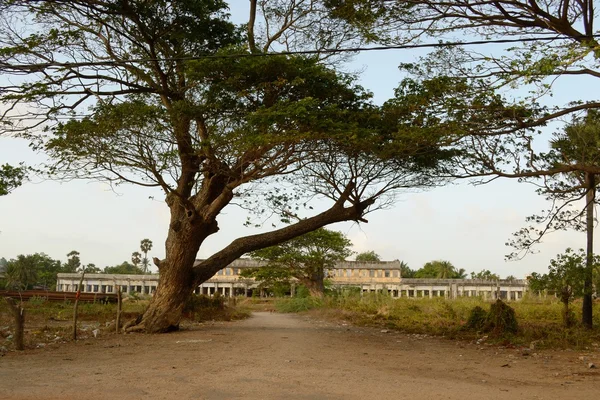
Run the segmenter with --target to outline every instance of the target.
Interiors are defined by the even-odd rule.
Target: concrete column
[[[234,285],[232,282],[230,285],[230,297],[234,297]]]
[[[429,294],[429,298],[433,298],[433,287],[430,287]]]

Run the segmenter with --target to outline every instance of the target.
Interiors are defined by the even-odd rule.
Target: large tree
[[[313,23],[298,31],[300,14],[315,22],[310,6],[305,13],[297,13],[297,7],[265,7],[267,24],[258,29],[257,1],[253,0],[245,33],[227,20],[226,4],[219,0],[146,1],[142,0],[82,0],[48,1],[14,0],[1,5],[0,42],[0,72],[10,75],[21,75],[21,79],[3,88],[1,101],[7,108],[7,116],[27,108],[27,115],[9,128],[36,141],[57,161],[49,168],[55,177],[104,179],[112,183],[130,183],[163,189],[170,216],[164,259],[159,263],[160,283],[148,308],[134,330],[159,332],[177,328],[186,299],[196,286],[244,254],[281,243],[339,221],[365,221],[365,214],[394,200],[390,195],[399,189],[432,184],[436,174],[424,175],[420,171],[436,168],[435,160],[444,155],[435,135],[409,135],[398,129],[401,112],[394,103],[382,109],[369,103],[370,95],[354,83],[353,78],[323,65],[319,56],[265,56],[277,43],[291,46],[298,33],[309,39]],[[271,212],[292,224],[267,232],[238,238],[194,267],[194,259],[205,239],[219,231],[218,215],[233,202],[243,205],[262,193],[267,193],[253,210]],[[308,216],[301,214],[307,199],[317,194],[330,201],[323,211]],[[283,182],[292,183],[295,191],[286,191]],[[44,127],[45,135],[39,136],[39,127]]]
[[[289,271],[291,276],[295,278],[308,288],[310,295],[321,298],[324,294],[324,286],[325,270],[334,268],[336,262],[344,260],[353,253],[350,249],[352,243],[341,232],[333,231],[324,228],[320,228],[278,245],[250,252],[251,257],[266,262],[266,268],[278,268]]]
[[[457,35],[487,41],[498,39],[514,41],[510,48],[489,47],[493,51],[483,51],[479,48],[443,48],[418,63],[419,67],[405,66],[419,74],[424,81],[439,78],[476,82],[481,93],[498,90],[508,93],[523,89],[512,98],[523,106],[523,112],[513,114],[512,122],[499,130],[473,126],[473,130],[486,131],[487,139],[481,136],[467,138],[462,144],[473,152],[469,161],[460,160],[461,176],[498,176],[524,178],[540,177],[538,182],[556,174],[561,175],[561,179],[570,174],[579,175],[587,183],[570,186],[587,193],[587,226],[593,223],[592,206],[595,195],[595,166],[575,162],[571,155],[569,162],[541,165],[539,161],[547,161],[548,154],[539,154],[540,146],[532,129],[570,116],[576,122],[583,112],[598,110],[600,101],[593,97],[583,100],[581,94],[588,86],[579,91],[563,92],[561,98],[572,96],[569,100],[558,103],[550,99],[556,82],[576,76],[592,85],[600,75],[598,33],[595,23],[596,14],[594,0],[566,1],[506,0],[491,2],[480,0],[461,0],[449,2],[442,0],[387,0],[380,2],[365,0],[342,1],[332,0],[328,3],[334,14],[344,18],[362,29],[378,28],[376,34],[370,31],[369,36],[396,40],[401,39],[393,31],[424,37],[428,36],[456,40]],[[583,304],[583,322],[588,327],[592,327],[592,230],[587,228],[588,266],[586,270],[586,287]],[[546,214],[552,226],[571,225],[571,221],[582,213],[564,213],[565,201]],[[573,194],[573,190],[555,187],[551,189],[553,201],[566,199],[559,192]],[[526,233],[520,244],[527,249],[532,242]],[[497,115],[490,115],[490,123],[494,125]],[[373,25],[384,20],[386,25]],[[512,134],[508,137],[496,136],[502,134]]]

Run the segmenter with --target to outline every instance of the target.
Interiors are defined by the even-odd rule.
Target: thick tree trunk
[[[194,261],[199,248],[188,241],[181,241],[161,263],[160,268],[160,280],[156,291],[150,303],[141,320],[134,326],[127,330],[132,331],[144,331],[150,333],[157,333],[166,332],[178,329],[184,307],[195,286],[193,271]]]
[[[594,218],[595,190],[595,175],[591,173],[586,173],[587,194],[586,195],[586,222],[587,244],[587,252],[585,273],[584,280],[583,301],[582,310],[582,322],[583,326],[591,330],[593,326],[593,304],[592,293],[593,271],[593,240]]]

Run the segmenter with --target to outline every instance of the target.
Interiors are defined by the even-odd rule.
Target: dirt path
[[[446,340],[350,326],[345,324],[313,320],[307,317],[272,313],[255,313],[252,318],[239,322],[206,324],[198,329],[163,335],[129,335],[87,340],[47,349],[8,354],[0,359],[0,399],[289,399],[487,399],[557,399],[596,398],[600,390],[600,369],[587,369],[588,362],[600,363],[600,352],[544,351],[524,357],[519,350],[466,344]]]

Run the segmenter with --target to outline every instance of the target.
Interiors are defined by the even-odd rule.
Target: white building
[[[465,279],[406,279],[401,277],[400,262],[388,262],[364,263],[352,261],[344,261],[336,264],[335,268],[326,271],[326,275],[333,285],[340,288],[349,287],[359,288],[362,293],[385,291],[393,297],[443,297],[447,298],[468,297],[482,297],[489,300],[500,298],[508,300],[521,300],[527,289],[527,280],[503,281],[489,281]],[[241,277],[240,273],[243,269],[261,267],[261,262],[248,259],[238,259],[211,278],[197,287],[194,293],[212,296],[217,292],[226,297],[248,295],[259,286],[251,279]],[[83,291],[93,293],[115,293],[118,287],[124,293],[135,293],[151,295],[155,292],[160,278],[159,275],[139,275],[87,274],[83,282]],[[81,275],[60,273],[58,276],[57,291],[76,291]]]

